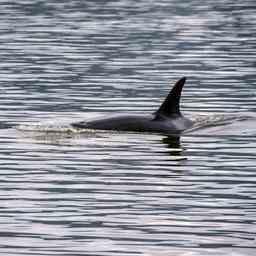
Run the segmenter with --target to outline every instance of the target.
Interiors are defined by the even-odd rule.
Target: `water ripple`
[[[107,1],[36,1],[28,0],[20,2],[2,1],[0,13],[1,68],[0,81],[0,120],[1,206],[0,210],[1,240],[0,253],[7,255],[133,255],[156,256],[232,255],[239,256],[255,255],[255,147],[255,119],[229,121],[223,126],[207,126],[207,120],[217,116],[255,116],[255,2],[250,0],[225,1],[137,1],[129,0]],[[17,125],[29,127],[38,122],[42,125],[69,123],[102,114],[115,112],[150,113],[156,110],[170,89],[173,82],[184,75],[188,77],[182,100],[182,109],[186,115],[198,118],[204,116],[198,124],[201,128],[178,138],[152,134],[94,132],[74,133],[35,131],[22,131],[10,128]]]

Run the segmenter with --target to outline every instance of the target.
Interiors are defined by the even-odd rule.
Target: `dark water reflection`
[[[130,0],[108,1],[37,1],[25,0],[17,2],[5,1],[1,3],[0,42],[1,57],[0,88],[0,143],[1,200],[0,213],[0,253],[6,255],[134,255],[156,256],[175,255],[255,255],[256,215],[255,184],[256,156],[255,123],[253,119],[248,121],[231,123],[224,127],[213,127],[177,138],[153,134],[91,132],[83,134],[32,132],[24,132],[9,128],[14,124],[53,123],[72,122],[107,112],[149,113],[156,109],[170,88],[169,83],[184,75],[188,77],[182,101],[182,108],[187,115],[234,114],[255,116],[255,38],[256,30],[255,1],[233,1],[229,0],[215,1],[134,1]]]

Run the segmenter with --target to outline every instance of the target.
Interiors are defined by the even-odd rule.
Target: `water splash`
[[[194,132],[200,131],[201,132],[203,131],[207,133],[207,130],[209,133],[214,130],[216,132],[218,128],[218,132],[231,133],[235,131],[235,129],[238,133],[242,134],[243,130],[242,129],[244,126],[248,128],[250,127],[249,123],[255,120],[255,118],[251,116],[230,115],[220,114],[216,114],[214,115],[200,115],[192,117],[192,119],[194,123],[193,127],[185,131],[185,133],[189,133],[190,134]]]
[[[79,129],[75,128],[70,125],[64,125],[52,124],[54,125],[44,124],[39,123],[37,124],[24,124],[16,126],[15,128],[20,131],[42,132],[49,133],[75,133],[73,134],[86,132],[91,133],[95,133],[95,130],[89,129]]]

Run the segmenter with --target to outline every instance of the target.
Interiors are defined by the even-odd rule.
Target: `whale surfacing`
[[[180,111],[180,99],[182,90],[186,80],[186,78],[184,77],[177,81],[168,95],[157,111],[151,114],[143,115],[130,115],[132,114],[124,115],[112,115],[96,119],[83,121],[70,124],[75,128],[87,129],[106,130],[128,131],[143,132],[152,132],[177,135],[181,134],[185,130],[192,127],[193,123],[192,121],[182,115]]]

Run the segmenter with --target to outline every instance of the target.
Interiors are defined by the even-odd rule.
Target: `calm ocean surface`
[[[256,102],[256,0],[186,0],[141,0],[93,1],[71,0],[53,1],[22,0],[17,1],[1,1],[0,16],[0,198],[0,254],[7,256],[33,255],[148,256],[255,256],[256,250],[256,123],[253,119],[194,131],[176,139],[158,134],[115,132],[96,132],[80,133],[25,131],[18,130],[12,127],[19,124],[30,126],[35,124],[56,126],[108,113],[150,113],[158,108],[174,81],[183,76],[187,77],[182,100],[182,109],[186,116],[223,115],[255,116]]]

